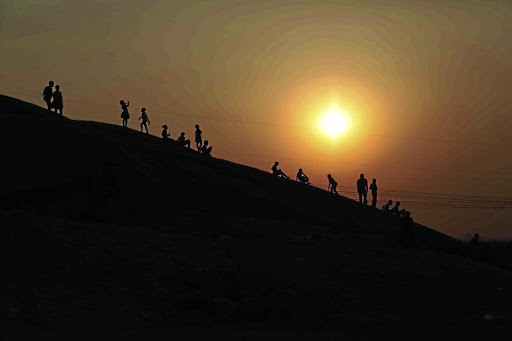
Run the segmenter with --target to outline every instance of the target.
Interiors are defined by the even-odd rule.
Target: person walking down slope
[[[328,190],[329,191],[334,194],[339,195],[339,194],[336,189],[337,187],[337,183],[329,173],[327,176],[327,177],[329,181]]]
[[[285,174],[282,170],[277,168],[277,167],[279,164],[279,162],[277,160],[271,168],[272,174],[277,177],[280,177],[288,179],[291,178]]]
[[[60,90],[60,86],[58,85],[56,85],[56,90],[53,94],[53,99],[52,106],[55,110],[56,114],[60,112],[61,117],[63,114],[63,98],[62,94]]]
[[[368,184],[367,179],[364,178],[364,174],[360,174],[360,178],[357,181],[357,189],[359,197],[359,202],[362,203],[363,203],[363,197],[365,206],[367,204],[367,200]]]
[[[121,99],[120,104],[122,108],[121,119],[122,117],[122,126],[127,128],[128,120],[130,117],[128,110],[128,108],[130,103],[128,100],[125,104],[124,100],[122,100]]]
[[[170,133],[168,133],[168,126],[164,124],[162,127],[163,128],[162,133],[162,137],[165,141],[166,140],[170,137]]]
[[[370,184],[370,189],[372,193],[372,202],[371,207],[376,207],[377,199],[377,193],[378,187],[377,189],[376,179],[373,179],[372,182],[371,186]]]
[[[200,153],[205,156],[211,156],[212,146],[208,147],[208,140],[205,140],[203,145],[200,149]]]
[[[179,145],[183,146],[184,147],[188,145],[188,148],[190,148],[190,140],[186,139],[185,137],[185,133],[183,132],[182,131],[180,136],[179,136],[177,141]]]
[[[296,180],[304,184],[308,185],[310,184],[309,179],[305,174],[301,168],[300,168],[296,176]]]
[[[141,132],[143,132],[143,126],[145,129],[147,134],[148,133],[149,133],[148,129],[147,124],[150,124],[150,122],[146,112],[146,108],[142,108],[141,111],[141,117],[138,119],[143,121],[141,122],[140,127],[141,125]]]
[[[199,127],[200,126],[196,124],[195,127],[196,128],[195,135],[195,140],[197,149],[199,152],[201,148],[203,143],[202,140],[202,132]]]
[[[42,94],[43,98],[47,105],[49,111],[51,111],[52,106],[51,103],[52,98],[53,94],[53,89],[54,83],[55,82],[51,81],[49,83],[44,89]]]

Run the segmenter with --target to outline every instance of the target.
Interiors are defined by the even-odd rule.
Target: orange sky
[[[43,105],[40,95],[45,84],[51,79],[61,86],[65,101],[64,113],[72,118],[120,124],[119,99],[131,100],[131,127],[137,128],[136,118],[142,106],[146,107],[151,121],[150,132],[159,136],[162,123],[169,125],[172,138],[183,130],[192,138],[194,124],[199,123],[214,149],[214,155],[268,171],[275,160],[279,160],[284,171],[291,175],[301,166],[316,185],[326,187],[325,173],[332,173],[342,186],[353,186],[360,172],[378,179],[383,199],[401,200],[404,208],[410,208],[416,220],[456,237],[472,232],[491,237],[512,237],[512,211],[409,206],[399,195],[385,195],[386,190],[436,192],[511,198],[511,151],[512,67],[511,60],[512,4],[507,1],[284,1],[183,1],[153,0],[65,1],[3,0],[0,5],[0,92]],[[350,115],[354,125],[346,135],[335,141],[319,133],[314,122],[334,101]]]

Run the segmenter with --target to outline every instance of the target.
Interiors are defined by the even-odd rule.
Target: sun
[[[332,138],[337,138],[348,130],[350,126],[350,122],[348,116],[338,108],[334,107],[326,112],[320,119],[320,127],[322,131]]]

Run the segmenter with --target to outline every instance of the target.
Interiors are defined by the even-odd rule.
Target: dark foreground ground
[[[509,250],[505,247],[497,253],[475,248],[420,225],[407,227],[398,219],[321,190],[278,179],[257,170],[221,160],[203,158],[195,152],[121,127],[92,122],[78,122],[55,116],[29,104],[0,95],[0,117],[9,130],[2,133],[4,182],[0,191],[0,253],[2,273],[0,285],[0,335],[7,339],[64,337],[78,339],[132,337],[142,339],[216,339],[255,340],[367,339],[388,335],[408,338],[480,336],[489,338],[511,330],[512,277]]]

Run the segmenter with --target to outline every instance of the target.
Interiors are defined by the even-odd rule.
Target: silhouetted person
[[[130,103],[128,100],[125,104],[124,100],[122,100],[121,99],[120,104],[122,108],[121,119],[122,117],[122,126],[127,128],[128,120],[130,117],[128,110],[128,108]]]
[[[403,210],[405,211],[403,215],[401,216],[402,220],[404,223],[406,227],[411,227],[413,223],[413,218],[412,220],[411,213],[408,211]]]
[[[398,215],[400,218],[404,218],[406,213],[406,210],[405,209],[401,209],[398,214]]]
[[[475,233],[473,238],[470,240],[470,244],[474,246],[478,245],[479,243],[479,234],[477,233]]]
[[[391,211],[390,210],[390,208],[393,203],[392,199],[391,201],[390,199],[387,204],[383,205],[382,210],[382,211],[387,212]]]
[[[367,179],[364,178],[364,174],[360,174],[360,178],[357,181],[357,190],[359,195],[359,199],[360,203],[363,203],[363,197],[365,206],[367,204],[367,200],[368,184]]]
[[[168,133],[167,128],[168,130],[168,126],[164,124],[162,127],[163,128],[162,133],[162,138],[164,139],[168,139],[170,137],[170,133]]]
[[[329,191],[338,195],[340,195],[339,194],[336,189],[337,187],[337,182],[332,178],[331,174],[328,174],[327,177],[329,181],[328,190]]]
[[[202,154],[206,156],[211,156],[212,146],[208,147],[208,140],[205,140],[204,143],[200,149],[201,154]]]
[[[288,179],[289,179],[289,175],[288,177],[282,170],[277,168],[277,167],[279,164],[280,163],[276,161],[272,167],[271,170],[272,170],[272,174],[276,176],[277,177],[282,177]]]
[[[183,132],[180,133],[182,134],[178,137],[177,141],[180,145],[184,146],[188,146],[189,149],[191,141],[185,138],[185,133]]]
[[[310,184],[309,179],[305,174],[301,168],[300,168],[296,176],[296,180],[304,184],[308,185]]]
[[[376,207],[377,199],[377,193],[378,187],[377,189],[376,179],[373,179],[372,182],[371,186],[370,184],[370,189],[372,193],[372,202],[371,207]]]
[[[47,105],[49,111],[51,111],[52,105],[52,101],[54,81],[50,81],[48,86],[45,87],[42,94],[43,98]]]
[[[195,133],[195,138],[196,146],[198,150],[198,152],[201,148],[203,143],[202,140],[202,132],[199,127],[199,125],[195,125],[196,130]]]
[[[395,204],[395,205],[390,211],[390,213],[398,216],[399,214],[400,207],[400,203],[398,200]]]
[[[141,122],[140,127],[141,125],[141,132],[143,132],[143,126],[146,130],[146,133],[149,133],[148,130],[147,124],[150,124],[150,122],[146,112],[146,108],[142,108],[141,111],[141,117],[138,119],[143,121]]]
[[[62,94],[60,90],[60,86],[58,85],[56,85],[56,89],[54,93],[53,94],[53,100],[51,104],[51,105],[55,110],[56,113],[59,113],[60,110],[60,115],[63,115],[63,99]]]

